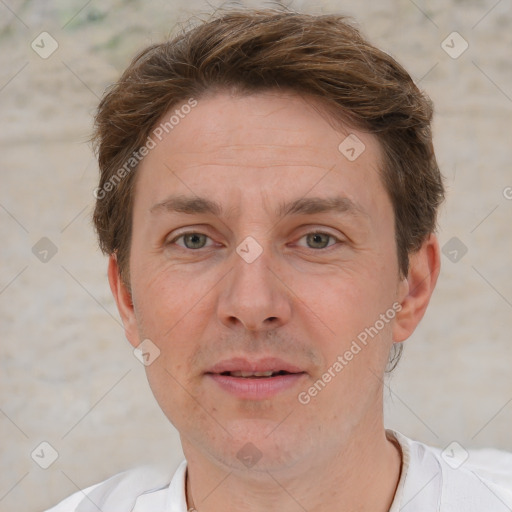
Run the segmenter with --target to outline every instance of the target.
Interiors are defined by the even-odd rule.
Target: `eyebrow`
[[[286,203],[281,203],[276,212],[278,217],[284,217],[294,215],[312,215],[322,213],[331,213],[348,214],[354,216],[367,215],[363,208],[347,197],[342,196],[326,197],[305,197]],[[150,209],[150,213],[156,213],[165,212],[169,213],[202,214],[210,214],[220,217],[223,213],[223,208],[219,203],[203,197],[190,197],[182,195],[173,195],[154,205]]]

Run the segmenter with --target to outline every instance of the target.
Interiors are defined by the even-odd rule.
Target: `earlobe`
[[[440,271],[440,253],[439,244],[436,236],[432,233],[423,243],[419,250],[409,256],[409,270],[407,279],[400,283],[399,295],[402,307],[395,319],[393,330],[393,341],[398,342],[405,341],[413,332],[423,317],[435,287]]]
[[[131,294],[121,278],[116,255],[112,254],[109,258],[108,271],[108,278],[111,291],[113,295],[122,321],[124,326],[126,337],[134,347],[139,346],[139,337],[133,302]]]

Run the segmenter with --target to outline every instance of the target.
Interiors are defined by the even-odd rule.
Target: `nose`
[[[251,262],[245,260],[237,254],[234,254],[234,266],[232,271],[228,273],[223,289],[219,296],[218,309],[218,317],[223,324],[231,328],[242,327],[250,331],[267,331],[284,325],[290,320],[291,314],[290,289],[286,286],[284,278],[280,276],[276,265],[272,265],[270,251],[266,250],[255,260]]]

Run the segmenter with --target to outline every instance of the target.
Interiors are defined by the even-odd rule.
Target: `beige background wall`
[[[209,6],[197,0],[87,2],[83,0],[45,2],[6,0],[0,3],[0,229],[2,240],[0,274],[0,386],[0,511],[40,511],[71,493],[129,467],[148,462],[168,460],[175,467],[182,457],[176,432],[162,415],[148,388],[142,365],[135,359],[123,333],[106,280],[106,260],[98,251],[90,222],[97,168],[87,141],[91,126],[91,115],[105,87],[116,78],[136,50],[167,35],[176,23]],[[407,343],[404,356],[387,389],[387,424],[414,438],[442,447],[455,440],[467,448],[490,447],[512,450],[512,339],[512,187],[512,56],[512,8],[510,0],[446,1],[397,0],[365,1],[296,1],[290,6],[316,13],[336,11],[354,15],[369,38],[400,60],[436,103],[435,143],[448,188],[448,200],[441,213],[439,237],[443,246],[454,236],[468,249],[462,258],[460,248],[448,246],[438,287],[422,325]],[[51,444],[60,456],[47,470],[42,469],[29,455],[43,440]],[[455,60],[440,45],[451,32],[458,31],[470,47]],[[58,42],[58,49],[44,60],[30,46],[44,30]],[[41,463],[50,461],[51,452],[43,446],[33,456]],[[463,40],[448,40],[452,53],[460,51]],[[31,250],[44,236],[52,242],[39,242],[39,259]],[[44,52],[52,48],[45,38]]]

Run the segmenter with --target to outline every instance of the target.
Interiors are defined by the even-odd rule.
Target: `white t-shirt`
[[[397,440],[402,450],[402,469],[400,479],[390,512],[512,512],[512,453],[495,450],[471,450],[467,452],[455,442],[444,451],[407,438],[396,431],[386,430],[388,437]],[[134,512],[187,512],[185,489],[185,480],[187,464],[185,459],[174,473],[154,467],[142,467],[118,474],[105,481],[74,494],[46,512]]]

